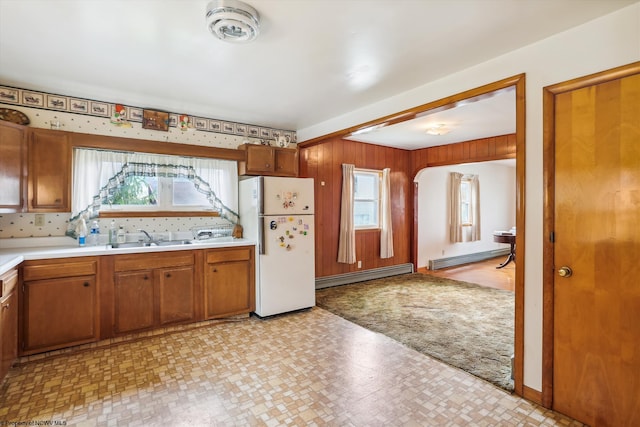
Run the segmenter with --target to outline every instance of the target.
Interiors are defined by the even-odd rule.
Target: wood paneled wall
[[[313,177],[315,181],[316,277],[323,277],[411,262],[412,226],[412,213],[413,199],[410,173],[411,161],[411,152],[404,150],[350,141],[335,137],[314,145],[300,148],[300,177]],[[342,177],[342,163],[354,164],[358,168],[376,169],[380,170],[387,167],[391,169],[391,191],[392,217],[394,240],[394,257],[387,259],[380,259],[380,231],[356,231],[356,259],[362,262],[361,270],[357,268],[357,263],[352,265],[337,263]]]
[[[418,171],[426,167],[512,158],[516,156],[516,134],[505,135],[410,151],[345,140],[338,137],[331,137],[313,144],[300,146],[300,177],[313,177],[315,181],[316,231],[316,278],[406,263],[413,262],[414,235],[413,228],[414,219],[413,180]],[[352,163],[358,168],[376,169],[391,168],[391,195],[394,242],[394,257],[387,259],[379,258],[380,242],[380,231],[356,231],[356,259],[362,261],[362,269],[357,269],[357,263],[352,265],[337,263],[342,177],[342,163]]]
[[[516,157],[516,134],[508,134],[499,136],[468,141],[447,145],[432,147],[416,150],[411,152],[411,160],[412,164],[411,173],[411,179],[422,169],[426,167],[475,162],[514,158]]]

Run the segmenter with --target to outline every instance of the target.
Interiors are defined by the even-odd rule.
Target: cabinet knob
[[[90,285],[90,283],[88,282],[84,282],[83,286],[85,287],[89,287]]]
[[[215,268],[212,269],[213,272],[217,272],[217,269]]]
[[[146,280],[148,280],[148,276],[146,274],[143,279]]]
[[[171,276],[171,274],[170,273],[166,273],[165,277],[168,278],[172,277]]]
[[[7,304],[2,307],[4,309],[9,309],[10,305],[11,304]]]
[[[272,166],[268,163],[266,164],[265,165],[266,168],[270,168]]]

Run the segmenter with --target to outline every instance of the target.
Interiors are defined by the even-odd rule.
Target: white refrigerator
[[[239,182],[239,207],[240,223],[243,227],[244,237],[257,241],[256,272],[256,315],[263,317],[308,308],[315,305],[315,260],[314,227],[314,183],[312,178],[264,177],[245,178]]]

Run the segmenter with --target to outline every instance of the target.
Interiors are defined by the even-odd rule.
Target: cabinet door
[[[33,129],[31,133],[29,152],[28,186],[29,194],[29,212],[70,212],[70,176],[71,154],[68,136],[65,132],[40,129]]]
[[[18,125],[5,124],[0,121],[0,189],[0,213],[7,213],[24,212],[26,205],[25,201],[26,191],[26,141],[25,136],[26,130],[22,127]]]
[[[207,264],[207,270],[205,274],[205,317],[210,318],[221,317],[227,315],[232,315],[244,313],[248,313],[254,309],[253,304],[254,299],[253,295],[252,282],[250,276],[252,270],[250,266],[250,261],[232,261],[223,263]]]
[[[287,176],[298,176],[298,151],[291,149],[276,149],[275,154],[275,171],[276,175]]]
[[[37,351],[44,351],[97,340],[98,334],[97,297],[95,276],[78,277],[31,281],[24,284],[22,354],[31,353]]]
[[[195,319],[194,286],[194,274],[193,267],[170,268],[162,269],[158,271],[158,283],[159,303],[160,325],[179,322],[189,321]]]
[[[151,270],[144,270],[140,271],[115,273],[114,294],[115,323],[114,328],[116,333],[122,333],[150,328],[154,326],[154,309],[153,275]]]
[[[275,157],[273,147],[257,145],[248,145],[246,155],[246,165],[247,173],[257,174],[274,171]]]
[[[18,344],[17,339],[18,323],[17,292],[13,292],[5,297],[0,305],[0,377],[0,381],[4,378],[13,362],[17,357],[17,352]]]

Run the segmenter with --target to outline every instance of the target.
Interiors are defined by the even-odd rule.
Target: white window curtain
[[[98,214],[98,209],[111,190],[115,188],[125,175],[132,172],[153,176],[186,176],[194,183],[200,192],[206,194],[214,209],[218,210],[221,216],[237,224],[238,214],[237,164],[233,161],[125,152],[106,151],[87,149],[75,149],[74,154],[72,195],[72,221],[77,220],[82,213],[92,218]]]
[[[451,172],[450,175],[450,239],[451,243],[463,242],[463,233],[461,207],[461,193],[460,191],[463,174],[455,172]]]
[[[471,178],[471,218],[470,241],[477,241],[481,239],[480,209],[480,200],[479,179],[478,175],[473,175]]]
[[[355,235],[354,216],[354,174],[355,166],[351,164],[342,164],[342,171],[343,175],[342,186],[340,220],[340,227],[338,253],[337,262],[341,263],[354,264],[356,260]]]
[[[393,241],[392,222],[390,196],[390,168],[385,168],[382,173],[381,194],[381,218],[380,249],[380,258],[392,258],[394,254],[393,247]]]
[[[476,241],[481,239],[480,214],[480,204],[479,179],[478,175],[472,175],[467,177],[471,183],[471,214],[468,238],[465,238],[464,228],[462,223],[461,202],[461,184],[465,175],[455,172],[450,172],[450,241],[453,243],[468,241]]]

